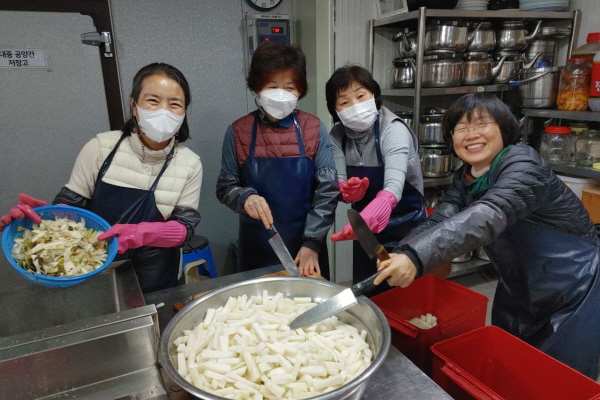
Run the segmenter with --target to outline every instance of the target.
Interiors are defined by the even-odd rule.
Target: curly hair
[[[303,98],[307,94],[308,86],[306,75],[306,58],[300,47],[294,45],[286,46],[278,43],[270,42],[265,42],[256,49],[253,55],[247,81],[247,85],[249,89],[256,93],[260,92],[268,83],[272,75],[275,73],[288,70],[292,72],[294,83],[299,93],[299,99]]]

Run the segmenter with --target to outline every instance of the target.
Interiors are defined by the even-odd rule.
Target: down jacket
[[[396,252],[402,252],[418,262],[419,274],[426,274],[434,267],[483,245],[499,277],[492,313],[492,323],[595,379],[600,351],[600,314],[592,310],[591,304],[600,302],[600,284],[597,279],[599,266],[599,242],[595,227],[579,199],[552,171],[535,150],[522,143],[511,148],[496,168],[488,173],[489,189],[474,199],[464,181],[467,164],[456,173],[452,186],[430,217],[399,242]]]

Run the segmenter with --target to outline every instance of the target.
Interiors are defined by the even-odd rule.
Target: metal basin
[[[129,262],[117,267],[108,269],[78,286],[56,289],[30,284],[20,287],[14,291],[2,293],[3,302],[3,309],[0,315],[0,338],[7,337],[40,330],[100,316],[111,314],[124,310],[146,305],[134,271]],[[34,311],[35,318],[26,316],[31,316]]]
[[[159,351],[159,359],[167,375],[177,384],[197,399],[210,400],[226,400],[222,397],[204,391],[187,382],[176,370],[177,355],[176,348],[173,343],[175,339],[182,335],[184,330],[189,330],[195,327],[203,320],[207,309],[223,306],[229,297],[243,295],[262,295],[262,290],[268,290],[271,295],[281,292],[289,296],[309,296],[319,302],[329,298],[343,290],[343,286],[327,281],[308,278],[276,277],[260,278],[238,283],[213,291],[190,303],[173,318],[166,328],[161,339]],[[342,313],[337,315],[340,320],[354,326],[360,330],[364,329],[368,332],[367,339],[375,358],[372,364],[359,376],[347,384],[333,391],[311,398],[315,400],[359,400],[364,393],[368,381],[371,376],[381,365],[387,356],[391,339],[389,326],[383,313],[367,297],[361,296],[358,300],[358,304]]]

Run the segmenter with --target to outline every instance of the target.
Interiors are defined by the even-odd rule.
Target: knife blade
[[[377,271],[375,274],[356,284],[352,287],[344,290],[338,294],[301,314],[292,321],[290,325],[291,330],[314,324],[339,313],[357,304],[357,297],[366,291],[374,290],[375,286],[374,281],[379,274]],[[357,211],[353,209],[348,209],[348,215],[349,221],[356,235],[359,242],[370,258],[376,257],[383,262],[391,258],[385,248],[381,245],[364,220]]]
[[[381,245],[362,217],[359,212],[353,209],[348,209],[347,213],[349,221],[358,240],[362,247],[371,259],[372,258],[377,257],[380,261],[384,261],[390,259],[390,257],[383,245]]]
[[[290,254],[282,239],[280,235],[273,224],[272,224],[269,230],[271,236],[268,241],[285,269],[292,276],[300,276],[298,268]]]

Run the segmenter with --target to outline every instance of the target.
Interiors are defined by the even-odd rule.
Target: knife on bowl
[[[298,267],[291,256],[280,235],[273,224],[272,224],[269,230],[270,234],[269,242],[272,248],[276,254],[278,258],[290,276],[300,276],[299,272]]]
[[[379,271],[371,276],[325,301],[299,315],[290,324],[290,329],[295,329],[314,324],[339,313],[357,304],[357,297],[366,291],[371,290],[375,288],[374,281],[379,274]],[[353,209],[348,209],[348,215],[349,221],[359,242],[370,258],[377,257],[381,262],[391,258],[383,246],[378,241],[364,220],[357,211]]]

